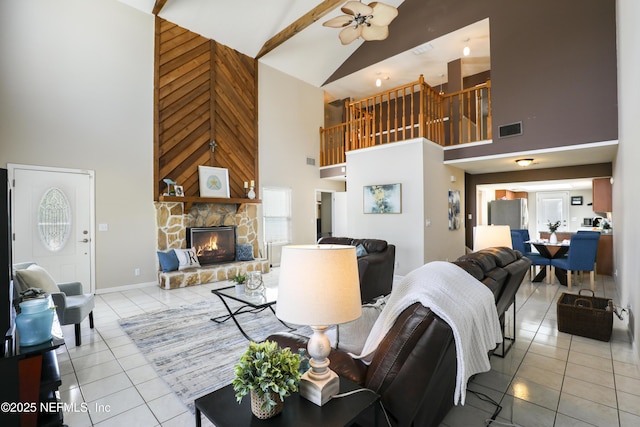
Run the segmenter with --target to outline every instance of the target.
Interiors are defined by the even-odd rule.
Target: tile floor
[[[517,296],[517,342],[505,359],[491,357],[492,371],[477,376],[470,382],[469,389],[483,394],[500,403],[502,409],[494,425],[549,426],[640,426],[640,368],[626,332],[626,323],[614,318],[614,330],[611,342],[607,343],[557,332],[556,301],[565,288],[558,285],[530,284],[527,277]],[[165,427],[194,425],[194,417],[162,381],[118,325],[118,319],[138,314],[196,302],[212,297],[210,290],[224,282],[168,291],[153,287],[96,295],[95,330],[90,330],[87,323],[82,325],[83,343],[79,348],[74,345],[73,327],[64,326],[66,345],[57,351],[62,376],[61,399],[68,404],[64,422],[71,427],[100,426],[161,426]],[[494,406],[468,392],[466,405],[454,407],[443,422],[443,426],[482,426],[495,410]],[[599,276],[597,280],[597,295],[610,297],[619,302],[611,277]]]
[[[530,283],[527,275],[516,297],[516,344],[503,360],[493,355],[491,359],[492,371],[478,375],[470,381],[468,389],[488,396],[503,407],[493,426],[640,426],[640,369],[637,355],[633,352],[630,338],[627,333],[627,320],[621,321],[614,315],[614,327],[610,343],[557,332],[556,302],[567,288],[556,284]],[[465,406],[454,407],[443,421],[443,426],[483,426],[494,412],[495,406],[468,392]],[[611,276],[597,276],[596,296],[611,298],[616,302],[620,301]],[[588,288],[588,277],[584,278]]]

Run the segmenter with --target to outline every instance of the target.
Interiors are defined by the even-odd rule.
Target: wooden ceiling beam
[[[317,6],[284,29],[267,41],[263,46],[256,57],[258,59],[265,55],[321,18],[331,11],[340,4],[345,3],[345,0],[325,0]]]
[[[154,6],[152,10],[152,14],[157,16],[160,12],[162,8],[163,8],[167,1],[168,0],[156,0]]]

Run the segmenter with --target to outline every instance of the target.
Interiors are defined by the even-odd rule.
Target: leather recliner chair
[[[358,257],[358,268],[362,302],[364,303],[373,301],[377,297],[389,294],[392,288],[395,263],[395,246],[384,240],[374,239],[356,239],[344,237],[324,237],[318,240],[318,244],[332,244],[357,246],[361,244],[368,254]]]

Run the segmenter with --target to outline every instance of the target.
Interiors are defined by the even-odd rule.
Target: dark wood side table
[[[340,378],[340,394],[359,389],[363,391],[342,397],[335,397],[322,406],[318,406],[295,393],[285,399],[284,406],[282,413],[270,419],[260,420],[251,413],[250,395],[245,396],[240,404],[237,403],[234,390],[231,384],[195,400],[195,407],[196,427],[201,427],[201,419],[202,413],[217,427],[270,426],[296,426],[341,427],[350,425],[365,411],[372,410],[374,418],[378,417],[376,404],[379,400],[379,395],[356,384],[344,378]]]
[[[0,377],[4,381],[0,390],[0,402],[11,404],[4,410],[0,412],[0,425],[28,427],[43,426],[63,426],[63,415],[62,408],[57,406],[59,402],[57,390],[62,384],[56,353],[56,349],[65,343],[57,316],[54,311],[54,320],[52,328],[52,338],[44,343],[31,346],[20,346],[16,327],[11,329],[11,339],[5,342],[5,353],[0,359]],[[44,407],[50,408],[53,412],[41,412]]]

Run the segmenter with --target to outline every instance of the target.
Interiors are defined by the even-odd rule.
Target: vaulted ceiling
[[[146,13],[154,14],[254,58],[271,67],[325,90],[327,101],[349,97],[356,98],[374,93],[389,87],[399,86],[416,80],[421,73],[427,82],[434,87],[447,81],[447,63],[461,57],[462,48],[469,44],[472,54],[462,59],[463,77],[491,69],[490,46],[490,23],[488,18],[477,21],[478,17],[489,16],[488,8],[492,2],[436,0],[385,0],[384,3],[398,7],[398,16],[389,26],[390,35],[386,40],[367,42],[359,39],[344,47],[338,39],[339,29],[323,27],[322,22],[342,14],[340,7],[348,0],[118,0]],[[479,160],[455,165],[473,173],[514,169],[513,157],[524,153],[519,152],[496,160]],[[586,158],[580,160],[581,164],[611,161],[616,146],[611,144],[603,155],[600,147],[580,151]],[[577,155],[571,150],[553,152],[553,163],[559,166],[577,164]],[[373,85],[377,77],[383,77],[383,86],[380,90]],[[418,48],[425,48],[419,56],[413,52]],[[544,162],[537,167],[549,167],[549,162]]]
[[[343,14],[339,8],[348,0],[270,0],[266,1],[248,0],[221,1],[203,0],[119,0],[124,3],[148,13],[154,13],[167,20],[232,48],[248,56],[257,58],[265,64],[317,87],[323,87],[328,94],[328,100],[364,96],[377,91],[373,83],[380,76],[389,87],[397,86],[416,80],[421,73],[432,87],[447,81],[446,63],[462,56],[462,48],[469,44],[472,53],[463,63],[463,75],[469,75],[490,69],[489,46],[489,23],[487,19],[436,39],[430,38],[429,24],[425,22],[419,30],[425,32],[423,43],[397,50],[397,54],[336,78],[335,74],[363,43],[394,45],[397,36],[408,29],[402,26],[402,14],[410,14],[420,1],[410,0],[385,0],[385,3],[399,8],[400,16],[389,25],[390,35],[387,40],[379,42],[364,42],[361,38],[344,47],[337,38],[340,30],[321,26],[326,20]],[[421,44],[427,48],[419,56],[411,52]]]

